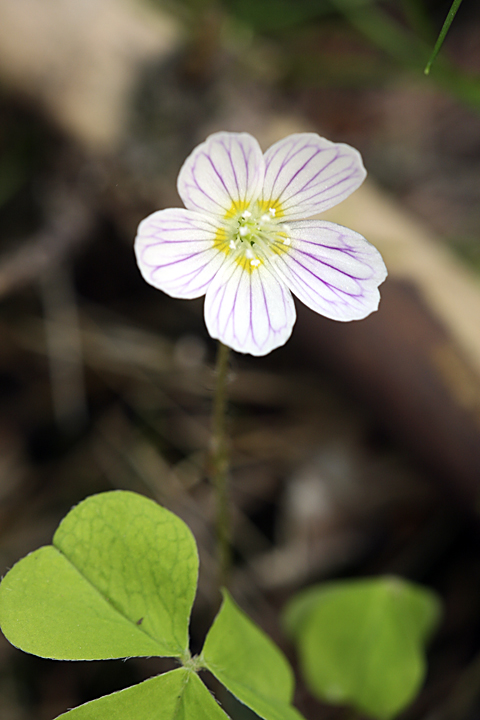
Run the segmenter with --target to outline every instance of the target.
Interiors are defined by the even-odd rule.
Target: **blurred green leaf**
[[[227,591],[224,591],[224,598],[222,606],[207,636],[200,660],[234,696],[265,720],[298,720],[302,717],[291,705],[294,686],[293,674],[287,660],[276,646],[238,607],[233,601]]]
[[[61,715],[58,719],[73,720],[154,720],[222,720],[228,720],[227,716],[221,709],[205,686],[195,673],[185,668],[179,668],[121,691],[90,702]]]
[[[20,561],[7,573],[0,586],[0,622],[3,632],[11,643],[27,652],[54,659],[102,659],[132,656],[184,656],[188,648],[188,623],[196,590],[198,558],[195,540],[186,525],[177,517],[151,500],[131,492],[115,491],[92,496],[78,505],[64,518],[54,536],[53,546],[43,547]]]
[[[305,678],[312,692],[321,699],[334,704],[351,705],[357,710],[379,720],[393,718],[413,700],[424,678],[426,669],[424,646],[439,621],[441,603],[431,591],[397,578],[389,577],[331,583],[308,589],[290,602],[284,614],[284,620],[287,631],[296,641]]]

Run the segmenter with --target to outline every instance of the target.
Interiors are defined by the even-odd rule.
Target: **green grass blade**
[[[430,72],[430,69],[442,46],[448,31],[459,8],[461,4],[462,0],[453,0],[452,4],[446,19],[443,25],[431,55],[428,61],[424,71],[427,76]]]

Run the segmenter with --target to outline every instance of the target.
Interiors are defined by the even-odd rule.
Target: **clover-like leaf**
[[[250,708],[265,720],[298,720],[303,717],[291,705],[294,686],[293,673],[285,657],[272,641],[239,608],[233,601],[227,591],[223,591],[224,599],[220,610],[207,636],[199,661],[239,700]]]
[[[389,720],[403,710],[414,698],[424,678],[426,667],[424,647],[440,618],[440,602],[433,592],[395,577],[387,577],[331,583],[309,589],[295,597],[287,607],[284,617],[286,628],[297,643],[304,676],[312,692],[321,699],[331,703],[349,705],[377,720]]]
[[[183,656],[188,649],[188,624],[196,589],[198,569],[198,555],[195,541],[189,529],[178,517],[149,499],[131,492],[114,491],[92,496],[73,508],[60,524],[53,538],[53,546],[42,547],[21,560],[7,573],[0,586],[0,624],[5,635],[12,644],[27,652],[54,659],[85,660],[138,656]]]
[[[222,710],[195,672],[185,668],[179,668],[162,675],[151,678],[139,684],[126,689],[84,704],[59,716],[56,720],[130,720],[134,718],[140,720],[202,720],[228,720],[227,716]]]

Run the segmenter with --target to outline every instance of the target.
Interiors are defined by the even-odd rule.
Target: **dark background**
[[[0,0],[0,573],[38,546],[49,543],[60,518],[88,494],[116,488],[131,489],[156,499],[188,521],[200,545],[202,570],[192,626],[192,647],[198,651],[216,603],[212,495],[205,473],[215,348],[202,323],[203,301],[175,301],[143,283],[131,251],[138,221],[155,209],[180,204],[174,188],[177,172],[187,154],[213,130],[252,131],[264,147],[290,132],[312,130],[360,149],[372,182],[347,224],[362,232],[367,220],[390,269],[378,314],[358,323],[336,324],[298,306],[298,320],[289,343],[265,358],[233,356],[229,391],[236,562],[231,586],[237,600],[295,661],[295,654],[279,627],[280,608],[298,589],[325,579],[394,573],[434,588],[444,601],[444,620],[430,648],[427,684],[404,718],[471,720],[480,716],[480,344],[480,5],[464,0],[430,77],[422,72],[450,4],[432,0],[385,2],[342,0],[184,0],[160,2]],[[171,666],[162,660],[64,664],[25,655],[0,639],[0,717],[4,720],[47,720],[82,702],[126,686]],[[311,698],[299,680],[297,704],[308,719],[342,718],[345,710],[324,706]]]

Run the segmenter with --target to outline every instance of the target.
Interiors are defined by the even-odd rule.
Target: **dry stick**
[[[213,407],[210,468],[211,479],[215,490],[216,508],[216,522],[219,587],[227,586],[230,571],[231,559],[230,517],[228,503],[228,471],[229,467],[226,437],[226,414],[227,396],[226,389],[230,348],[219,342],[217,351],[216,378]]]

